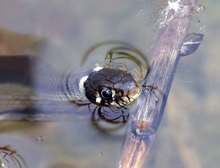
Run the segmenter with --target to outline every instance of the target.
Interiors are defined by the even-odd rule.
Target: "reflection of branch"
[[[168,7],[164,11],[164,20],[161,26],[162,30],[156,43],[154,47],[153,58],[151,65],[150,71],[145,81],[146,81],[145,85],[154,88],[155,95],[147,88],[143,88],[143,95],[137,101],[132,110],[132,113],[128,127],[127,133],[123,147],[121,159],[119,165],[120,168],[139,168],[143,167],[148,151],[150,144],[154,138],[154,134],[158,127],[163,114],[167,98],[173,79],[177,64],[179,60],[180,56],[178,53],[183,42],[184,38],[188,32],[188,30],[192,16],[195,12],[198,7],[197,4],[197,0],[178,0],[174,1],[168,1]]]
[[[0,147],[0,151],[5,153],[6,154],[2,157],[4,157],[8,154],[12,155],[17,153],[16,152],[16,151],[11,149],[9,145],[4,146]]]
[[[16,150],[10,149],[12,148],[8,145],[0,147],[0,157],[1,155],[2,154],[3,154],[2,158],[0,158],[0,164],[1,164],[0,166],[6,167],[23,168],[27,168],[26,162],[25,161],[22,156],[19,155]]]

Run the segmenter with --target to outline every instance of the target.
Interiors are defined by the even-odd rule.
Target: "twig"
[[[192,14],[196,12],[198,8],[197,0],[178,0],[174,1],[168,1],[168,5],[164,11],[165,19],[162,24],[162,29],[154,48],[153,57],[149,74],[146,77],[145,83],[143,86],[143,93],[136,103],[132,108],[131,115],[126,135],[123,146],[122,151],[121,159],[118,167],[123,168],[140,168],[144,165],[150,144],[153,140],[157,130],[163,114],[166,102],[176,69],[180,56],[178,53],[183,42],[184,38],[188,32],[188,30],[192,16]]]

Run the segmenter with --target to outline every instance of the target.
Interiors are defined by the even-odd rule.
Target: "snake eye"
[[[108,100],[112,100],[112,93],[111,89],[107,88],[109,87],[102,86],[101,88],[100,86],[100,91],[99,92],[102,99]]]

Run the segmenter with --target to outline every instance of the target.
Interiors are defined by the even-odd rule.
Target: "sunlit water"
[[[154,38],[155,24],[159,15],[158,9],[162,8],[165,2],[138,1],[128,0],[117,1],[85,0],[78,1],[74,0],[64,1],[47,1],[43,0],[35,1],[30,1],[22,0],[18,1],[8,0],[0,0],[0,27],[6,29],[19,33],[33,35],[40,39],[41,46],[37,51],[37,55],[41,56],[41,61],[48,64],[59,72],[63,72],[69,69],[77,69],[81,66],[79,63],[87,50],[96,43],[109,40],[119,40],[131,44],[139,49],[150,58],[150,52]],[[197,19],[194,20],[194,26],[196,31],[205,25],[207,27],[205,33],[205,39],[200,48],[196,53],[191,56],[183,58],[180,62],[168,102],[165,114],[159,130],[156,136],[156,140],[151,150],[151,155],[148,163],[149,167],[167,167],[179,168],[188,167],[192,165],[199,167],[208,167],[218,168],[218,159],[220,155],[220,135],[218,130],[219,126],[219,89],[220,89],[218,57],[219,48],[218,44],[219,26],[218,21],[220,16],[218,10],[219,2],[215,1],[204,4],[206,8],[205,15],[202,19],[204,25],[197,22]],[[1,125],[0,146],[10,145],[14,149],[23,157],[29,167],[34,168],[44,168],[55,167],[55,165],[67,165],[70,167],[84,168],[89,167],[104,167],[108,168],[116,167],[120,154],[121,147],[125,130],[123,126],[113,131],[109,131],[101,130],[89,120],[75,120],[71,122],[35,123],[6,123]],[[23,52],[19,51],[18,54],[29,52],[26,48]]]

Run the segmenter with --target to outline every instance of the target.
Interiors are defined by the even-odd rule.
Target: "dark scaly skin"
[[[85,92],[87,98],[93,103],[102,106],[117,106],[122,107],[126,106],[132,102],[140,95],[141,89],[131,75],[131,74],[125,71],[118,69],[108,68],[104,68],[98,71],[93,71],[88,77],[84,84]],[[112,97],[110,99],[106,99],[101,96],[101,91],[104,89],[102,88],[106,88],[114,92]],[[100,97],[100,101],[97,101],[97,97]]]

